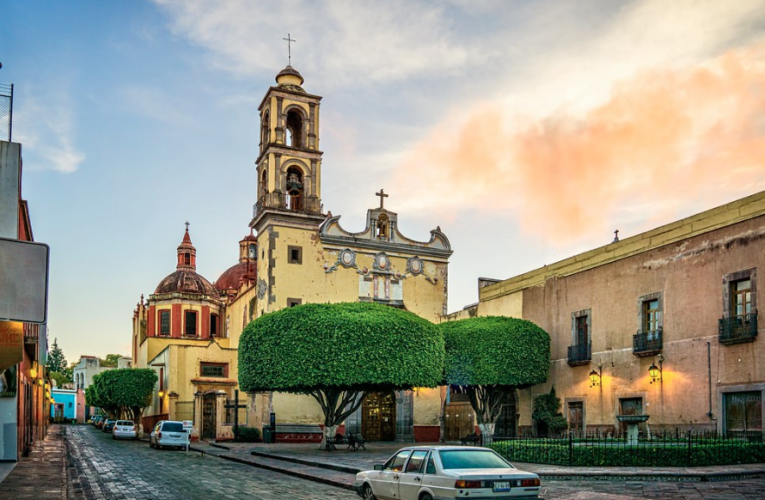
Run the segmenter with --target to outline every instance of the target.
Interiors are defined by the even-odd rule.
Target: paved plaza
[[[113,441],[110,436],[88,426],[53,426],[46,441],[31,457],[20,462],[0,484],[0,498],[17,500],[37,498],[76,499],[178,499],[187,500],[216,498],[266,500],[275,499],[354,499],[359,497],[347,489],[353,479],[351,469],[380,461],[398,445],[371,443],[368,451],[350,452],[342,449],[332,453],[318,452],[313,445],[230,445],[228,450],[198,443],[192,452],[151,449],[145,441]],[[633,500],[647,498],[681,500],[765,500],[765,479],[749,479],[725,481],[598,480],[594,477],[566,480],[542,480],[542,498],[549,500]],[[266,457],[275,453],[305,462],[318,461],[339,466],[335,470]],[[741,467],[730,470],[756,472],[757,466]],[[252,456],[253,449],[262,455]]]

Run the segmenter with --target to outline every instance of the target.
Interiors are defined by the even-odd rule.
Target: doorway
[[[569,432],[578,437],[583,436],[585,428],[584,423],[584,403],[580,401],[568,402],[568,418]]]
[[[208,393],[203,396],[202,407],[203,418],[202,421],[202,439],[215,439],[217,434],[216,423],[216,409],[217,411],[216,397],[216,393]]]
[[[762,411],[761,392],[741,392],[737,393],[730,393],[724,394],[725,428],[726,434],[732,436],[750,436],[750,434],[761,438],[762,432]]]
[[[516,393],[513,389],[508,396],[508,403],[503,405],[500,410],[500,415],[497,421],[494,434],[495,437],[517,437],[517,414]]]
[[[395,397],[392,392],[384,393],[374,392],[367,395],[362,405],[362,435],[366,441],[391,441],[395,440],[396,435],[395,431],[396,427],[396,406]]]

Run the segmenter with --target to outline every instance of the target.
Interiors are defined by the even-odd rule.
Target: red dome
[[[231,267],[223,273],[215,283],[215,288],[221,291],[224,291],[230,288],[238,289],[243,278],[247,278],[254,281],[257,273],[256,266],[256,262],[241,262]]]

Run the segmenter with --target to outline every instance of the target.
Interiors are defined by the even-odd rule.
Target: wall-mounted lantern
[[[31,368],[29,372],[32,379],[36,379],[38,375],[38,365],[37,361],[34,361]]]
[[[659,366],[657,367],[654,362],[649,368],[649,374],[651,379],[650,383],[658,382],[662,383],[663,381],[662,372],[663,374],[663,362],[664,358],[660,353],[658,357]]]
[[[591,384],[590,387],[602,386],[602,365],[597,365],[598,371],[594,369],[590,372],[589,376]]]
[[[164,391],[160,390],[158,393],[158,396],[160,399],[164,397]]]

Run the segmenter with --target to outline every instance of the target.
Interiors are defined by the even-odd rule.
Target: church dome
[[[207,279],[193,271],[187,270],[178,270],[163,279],[156,288],[155,294],[180,293],[192,293],[210,296],[217,298],[219,295],[215,288]]]
[[[304,80],[300,73],[290,65],[289,65],[278,73],[276,77],[277,86],[281,89],[302,93],[306,91],[300,86],[303,84]]]
[[[232,288],[238,290],[241,282],[246,278],[254,282],[256,275],[256,262],[240,262],[229,268],[216,280],[214,285],[218,290],[222,292]]]
[[[206,279],[196,272],[196,250],[192,243],[188,229],[188,223],[181,243],[177,249],[177,255],[178,259],[176,271],[166,277],[160,282],[155,291],[155,294],[182,293],[186,293],[199,294],[216,298],[220,297],[214,286]]]

